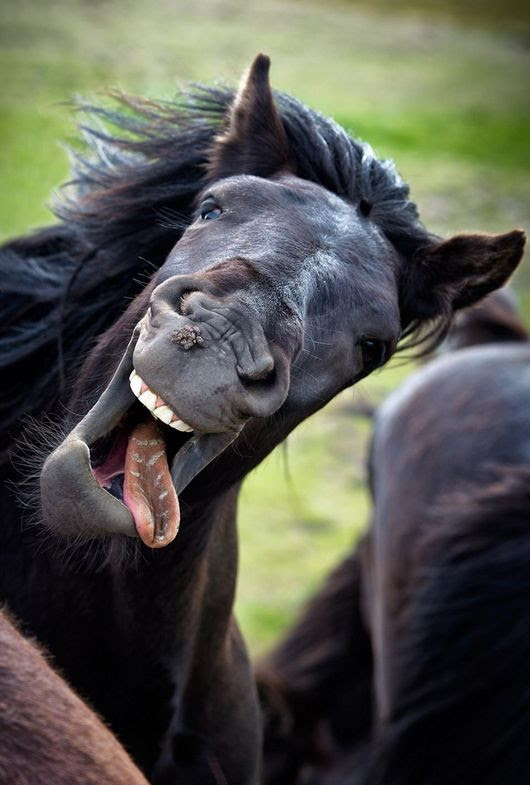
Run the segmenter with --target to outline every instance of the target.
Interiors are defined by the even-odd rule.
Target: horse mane
[[[0,397],[0,432],[7,433],[21,416],[52,410],[75,376],[81,363],[98,336],[114,323],[161,265],[190,222],[196,196],[206,183],[207,154],[224,121],[235,94],[231,89],[197,87],[173,101],[153,101],[111,92],[109,105],[78,104],[86,120],[80,124],[85,147],[71,151],[72,176],[53,206],[60,223],[7,243],[0,251],[2,330],[0,337],[0,366],[5,380]],[[392,162],[378,160],[369,145],[352,138],[339,125],[286,94],[276,93],[276,99],[300,177],[313,181],[354,202],[377,223],[392,244],[406,259],[429,241],[406,184],[397,173]]]
[[[367,775],[361,778],[363,785],[415,785],[420,782],[429,785],[470,785],[474,783],[516,785],[528,774],[528,740],[530,733],[530,634],[527,623],[530,613],[530,469],[526,466],[498,467],[484,487],[460,494],[445,505],[438,525],[430,528],[419,545],[422,570],[414,596],[407,635],[395,652],[403,678],[399,685],[395,711],[375,745]]]

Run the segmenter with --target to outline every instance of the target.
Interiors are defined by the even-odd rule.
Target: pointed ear
[[[451,312],[473,304],[489,293],[505,284],[521,260],[525,243],[525,232],[516,230],[503,235],[469,234],[457,235],[449,240],[429,245],[421,249],[410,263],[409,270],[404,283],[402,311],[404,325],[417,321],[431,319],[441,315],[449,316]]]
[[[259,53],[243,78],[241,84],[227,117],[227,127],[216,139],[209,153],[208,173],[211,179],[218,179],[236,174],[250,174],[267,177],[281,170],[295,171],[287,137],[281,118],[275,105],[269,82],[270,58]]]

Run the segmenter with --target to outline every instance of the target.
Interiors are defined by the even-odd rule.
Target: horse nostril
[[[269,371],[256,374],[249,375],[247,374],[239,373],[239,377],[243,383],[249,385],[253,383],[259,383],[269,382],[273,381],[275,375],[274,368]]]
[[[186,289],[181,292],[178,299],[177,312],[181,315],[187,315],[187,305],[191,295],[200,290],[194,289]]]
[[[256,361],[251,368],[243,368],[237,364],[237,370],[240,380],[245,386],[249,386],[255,383],[270,383],[274,380],[275,374],[274,361],[271,355],[263,357]]]
[[[251,377],[240,374],[240,381],[244,389],[249,393],[260,398],[264,395],[268,394],[275,386],[277,377],[275,368],[267,373],[264,373],[258,376],[254,375]]]

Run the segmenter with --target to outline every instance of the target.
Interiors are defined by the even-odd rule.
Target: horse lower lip
[[[47,459],[41,471],[41,504],[44,521],[50,529],[62,536],[79,536],[88,538],[101,537],[113,533],[136,536],[134,524],[131,514],[122,503],[104,490],[94,477],[90,463],[90,453],[87,443],[71,435]]]
[[[182,492],[198,473],[217,457],[233,442],[242,428],[238,430],[204,434],[190,438],[176,454],[171,465],[171,475],[174,487],[179,496]]]

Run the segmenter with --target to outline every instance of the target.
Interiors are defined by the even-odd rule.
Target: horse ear
[[[250,174],[267,177],[281,170],[294,170],[287,136],[278,111],[275,105],[269,81],[270,58],[259,53],[245,74],[227,117],[228,123],[226,129],[217,137],[209,154],[208,173],[212,180],[236,174]]]
[[[448,240],[423,247],[416,255],[411,264],[405,281],[403,311],[404,323],[433,318],[471,305],[505,284],[521,260],[525,243],[525,232],[516,230],[502,235],[474,234],[456,235]]]

